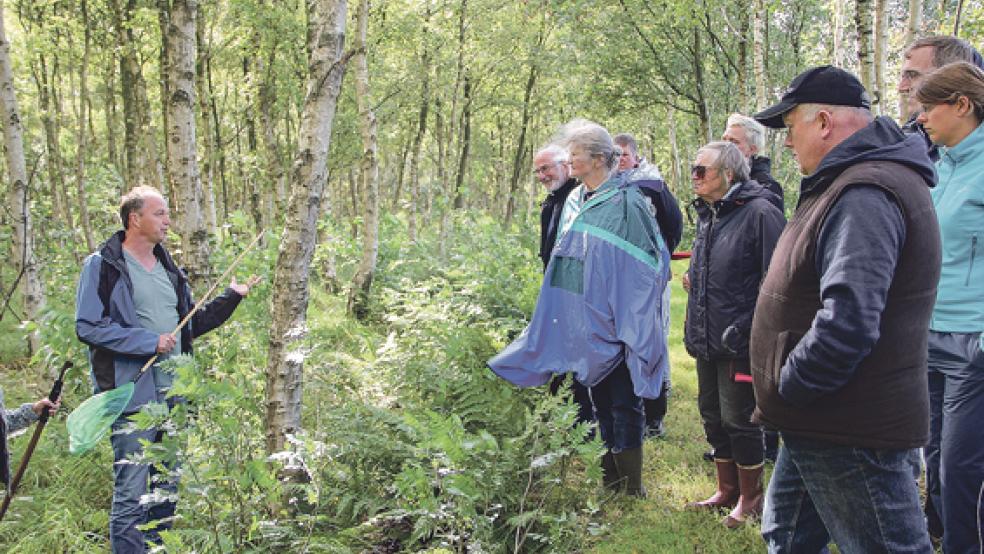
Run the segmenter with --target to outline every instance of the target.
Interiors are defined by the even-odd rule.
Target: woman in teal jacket
[[[918,119],[934,143],[944,148],[937,164],[938,184],[931,193],[941,230],[942,250],[941,276],[928,339],[930,410],[930,442],[925,451],[927,467],[927,509],[932,529],[934,516],[940,519],[944,553],[981,552],[984,523],[981,500],[984,495],[984,441],[980,430],[984,417],[984,345],[981,338],[984,327],[984,124],[984,72],[965,61],[943,66],[929,75],[916,93],[925,110]]]

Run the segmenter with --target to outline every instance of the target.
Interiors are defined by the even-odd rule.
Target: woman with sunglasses
[[[707,440],[713,449],[717,473],[717,491],[706,500],[692,503],[690,507],[712,509],[733,509],[723,522],[730,528],[741,526],[747,517],[760,513],[763,500],[762,478],[764,458],[763,430],[750,421],[755,404],[749,362],[749,334],[760,283],[766,272],[776,243],[785,223],[777,195],[750,178],[748,162],[738,148],[728,141],[710,142],[699,150],[690,173],[697,198],[692,202],[699,217],[688,274],[690,285],[685,328],[685,344],[689,353],[696,358],[699,391],[698,402]]]
[[[941,275],[928,338],[928,377],[930,408],[930,441],[925,450],[927,470],[927,514],[934,512],[942,517],[943,551],[947,553],[981,552],[982,544],[984,477],[984,441],[980,430],[984,418],[984,233],[984,72],[972,64],[958,61],[944,66],[929,74],[916,92],[916,98],[924,107],[918,118],[933,143],[941,147],[941,156],[937,163],[938,183],[931,192],[941,231],[942,251]]]
[[[552,374],[571,372],[588,389],[601,436],[608,450],[601,461],[605,486],[640,498],[647,495],[642,483],[644,414],[642,398],[656,398],[660,393],[668,366],[668,357],[662,335],[661,297],[669,275],[669,253],[659,231],[651,204],[636,186],[626,186],[625,177],[616,174],[620,151],[605,128],[589,121],[576,120],[563,127],[556,142],[569,151],[571,174],[582,182],[568,195],[560,220],[557,242],[552,251],[531,322],[521,335],[487,364],[501,377],[522,387],[546,384]]]

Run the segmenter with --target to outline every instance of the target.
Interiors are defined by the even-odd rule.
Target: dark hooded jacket
[[[762,156],[755,156],[751,158],[750,171],[750,179],[756,181],[773,193],[778,197],[777,207],[784,212],[784,194],[783,189],[780,183],[774,179],[771,173],[771,162],[770,158]]]
[[[542,201],[540,219],[541,227],[539,255],[542,261],[545,270],[550,259],[552,251],[556,241],[559,219],[568,195],[579,184],[575,178],[570,178],[560,186],[557,190],[549,192],[546,198]]]
[[[689,274],[691,283],[685,327],[685,345],[690,355],[704,359],[747,358],[751,323],[760,283],[768,268],[774,247],[785,224],[784,216],[776,204],[781,202],[775,194],[755,181],[747,181],[734,186],[725,197],[711,205],[699,198],[693,202],[698,218]]]
[[[918,113],[910,116],[907,122],[901,128],[902,132],[907,135],[911,135],[919,137],[925,146],[928,155],[931,161],[935,163],[939,161],[940,155],[938,147],[934,144],[921,124],[917,122]]]
[[[644,161],[632,169],[626,171],[626,182],[631,186],[636,186],[651,202],[655,211],[655,215],[660,232],[669,251],[673,253],[682,238],[683,226],[683,220],[682,213],[676,199],[666,184],[656,166]]]
[[[751,363],[758,405],[752,419],[791,433],[847,445],[876,448],[908,448],[920,446],[927,436],[928,400],[925,385],[926,337],[939,271],[940,247],[928,189],[935,183],[935,172],[920,136],[906,136],[890,118],[879,117],[828,152],[815,172],[802,180],[797,210],[778,243],[775,255],[784,259],[770,268],[757,304],[751,339]]]

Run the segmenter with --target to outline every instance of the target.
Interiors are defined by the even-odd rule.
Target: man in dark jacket
[[[974,47],[964,40],[950,36],[929,36],[916,41],[905,50],[903,64],[897,88],[903,100],[904,113],[908,114],[909,118],[901,128],[905,134],[915,134],[921,137],[925,144],[932,162],[939,161],[939,153],[920,123],[915,121],[922,111],[922,107],[915,97],[915,91],[926,75],[936,69],[951,62],[962,61],[970,62],[984,69],[984,60]]]
[[[547,197],[542,201],[540,218],[541,228],[539,254],[545,269],[549,261],[556,239],[559,219],[568,195],[578,183],[576,179],[569,177],[568,153],[558,145],[551,144],[538,151],[533,159],[534,167],[533,171],[535,176],[547,191]]]
[[[160,544],[160,530],[169,528],[175,509],[174,501],[145,504],[142,499],[150,490],[166,498],[177,491],[177,483],[152,478],[156,470],[145,464],[128,462],[128,458],[143,452],[142,441],[157,442],[162,438],[159,430],[136,431],[129,428],[129,417],[150,402],[173,403],[175,398],[166,398],[173,376],[154,365],[142,374],[139,369],[155,354],[162,360],[174,354],[192,354],[192,340],[224,323],[258,280],[253,276],[241,285],[234,280],[224,293],[198,310],[175,338],[173,331],[194,305],[187,280],[162,244],[170,224],[167,202],[153,187],[136,187],[121,199],[120,215],[124,230],[117,232],[85,260],[77,291],[76,330],[78,338],[90,347],[89,357],[96,394],[135,380],[134,394],[115,424],[111,438],[114,454],[114,487],[110,519],[110,545],[113,553],[144,553],[148,544]],[[140,528],[148,524],[153,527],[145,531]]]
[[[653,206],[658,227],[668,249],[672,253],[682,238],[682,213],[676,200],[655,166],[647,162],[639,156],[637,143],[633,136],[623,132],[613,137],[613,141],[622,148],[618,168],[619,172],[633,171],[632,175],[627,176],[627,183],[637,187],[649,200]],[[662,391],[657,399],[644,399],[644,408],[646,419],[644,435],[648,438],[662,437],[665,433],[664,419],[668,408],[668,398],[671,388],[670,372],[667,371]],[[668,343],[671,291],[671,287],[665,287],[662,300],[664,340]]]
[[[759,154],[765,150],[765,128],[754,119],[734,112],[728,118],[725,131],[721,138],[735,145],[748,160],[750,165],[750,178],[763,186],[778,196],[779,201],[777,206],[782,212],[784,209],[784,195],[782,187],[771,175],[771,159]]]
[[[578,185],[578,181],[570,176],[570,169],[568,161],[568,152],[557,144],[548,144],[534,155],[534,175],[547,191],[547,195],[542,202],[540,218],[541,228],[539,253],[545,271],[555,244],[559,226],[560,217],[569,194]],[[571,391],[573,399],[578,406],[578,422],[588,422],[594,419],[591,401],[587,388],[571,377]],[[567,375],[558,375],[550,383],[551,394],[557,394]]]
[[[756,304],[750,344],[751,364],[757,404],[754,420],[781,430],[783,442],[768,490],[761,531],[771,552],[822,552],[831,538],[845,552],[932,552],[913,472],[917,451],[928,439],[927,345],[928,327],[940,272],[940,237],[929,193],[936,176],[920,137],[906,136],[890,118],[872,118],[869,98],[860,82],[849,72],[823,65],[798,75],[778,104],[754,116],[767,127],[788,129],[785,146],[793,150],[803,176],[797,209],[780,238]]]

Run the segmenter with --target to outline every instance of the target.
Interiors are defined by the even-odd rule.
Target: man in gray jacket
[[[136,187],[122,198],[120,212],[123,227],[85,260],[77,290],[76,329],[78,338],[90,347],[89,355],[96,394],[135,380],[134,394],[119,420],[113,425],[114,489],[110,519],[110,541],[113,554],[146,552],[147,543],[160,543],[159,531],[168,528],[175,511],[175,502],[168,500],[151,504],[140,501],[149,489],[161,491],[164,498],[173,497],[177,487],[175,482],[163,483],[151,478],[154,470],[151,466],[126,461],[142,452],[141,441],[159,442],[163,436],[159,430],[136,431],[128,428],[128,417],[150,402],[173,404],[175,398],[166,398],[173,377],[155,365],[141,374],[140,369],[155,353],[160,361],[172,355],[192,353],[192,340],[225,322],[258,279],[252,276],[242,285],[233,280],[224,293],[198,310],[176,337],[173,333],[180,320],[190,312],[194,304],[185,274],[177,266],[163,245],[170,222],[167,201],[153,187]],[[160,522],[145,532],[139,527],[151,522]]]

